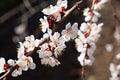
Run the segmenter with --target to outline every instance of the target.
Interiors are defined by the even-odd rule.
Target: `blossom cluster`
[[[78,60],[82,66],[87,65],[92,65],[92,64],[94,60],[93,54],[96,48],[95,42],[97,41],[100,36],[100,34],[99,34],[102,28],[103,24],[103,23],[96,24],[98,23],[96,23],[101,16],[101,15],[98,11],[98,9],[102,8],[99,6],[102,5],[108,0],[102,1],[104,0],[97,0],[95,1],[99,1],[94,3],[94,7],[92,8],[86,8],[83,13],[83,14],[85,17],[85,22],[81,23],[80,27],[77,22],[74,22],[72,25],[69,21],[65,26],[65,30],[64,28],[61,32],[54,32],[53,30],[55,26],[56,28],[55,24],[60,21],[65,14],[66,14],[67,4],[68,3],[67,0],[58,0],[56,5],[55,6],[51,5],[48,7],[42,10],[42,12],[46,15],[42,18],[40,18],[41,26],[41,30],[43,33],[43,37],[40,39],[35,39],[33,35],[26,37],[24,42],[19,42],[20,46],[18,49],[18,54],[17,56],[18,60],[14,60],[10,59],[6,62],[4,58],[0,58],[0,73],[5,72],[15,65],[17,65],[17,68],[12,72],[12,76],[15,77],[22,74],[22,71],[27,71],[30,67],[30,69],[34,69],[36,68],[36,64],[33,61],[32,57],[29,55],[28,54],[35,50],[38,54],[40,59],[41,59],[41,64],[48,65],[49,65],[52,67],[56,66],[60,64],[59,60],[57,59],[59,55],[61,55],[66,47],[67,47],[65,43],[71,40],[73,40],[75,41],[75,45],[77,50],[80,54],[78,58]]]
[[[36,52],[38,53],[40,58],[41,58],[41,64],[49,65],[53,67],[56,65],[59,65],[60,63],[57,59],[59,55],[61,55],[63,50],[64,50],[65,47],[66,49],[65,41],[66,43],[65,37],[58,32],[53,33],[52,29],[53,29],[55,23],[61,20],[62,17],[65,13],[65,11],[67,7],[67,0],[58,0],[56,5],[55,6],[51,5],[48,7],[42,10],[42,11],[46,16],[43,17],[45,18],[40,18],[41,25],[41,29],[44,34],[43,37],[44,39],[48,39],[44,42],[45,43],[39,46],[40,49]]]
[[[46,16],[45,15],[43,20],[43,18],[40,18],[41,25],[42,31],[44,34],[46,32],[48,28],[52,28],[54,23],[60,21],[62,17],[65,13],[65,11],[67,8],[67,2],[68,4],[67,0],[58,0],[56,5],[55,6],[51,5],[48,7],[42,10],[42,11]]]
[[[44,64],[49,65],[53,67],[56,65],[59,65],[60,63],[57,59],[59,55],[61,55],[63,50],[66,48],[65,42],[67,42],[76,38],[77,37],[78,25],[79,24],[75,23],[72,25],[71,24],[69,21],[68,25],[67,23],[64,30],[62,30],[61,35],[59,32],[55,32],[52,36],[52,31],[49,27],[47,30],[47,31],[43,36],[43,38],[47,39],[40,47],[39,45],[40,49],[36,52],[38,53],[40,58],[41,58],[41,64]]]
[[[116,65],[112,63],[111,62],[110,66],[111,78],[110,76],[109,80],[119,80],[120,78],[120,64],[118,65]]]
[[[38,48],[37,53],[38,53],[40,58],[41,58],[41,64],[49,65],[53,67],[56,65],[59,65],[60,63],[57,59],[59,55],[61,55],[63,50],[64,50],[65,47],[66,49],[65,40],[66,42],[65,37],[61,36],[61,34],[57,32],[56,31],[53,35],[52,33],[52,29],[49,28],[52,28],[54,22],[56,22],[60,21],[62,16],[65,14],[65,10],[67,7],[67,0],[58,0],[57,4],[55,6],[51,5],[47,8],[43,9],[42,13],[43,12],[46,16],[44,16],[44,19],[40,18],[41,26],[41,28],[43,32],[44,33],[43,38],[39,39],[35,39],[33,35],[26,37],[24,42],[19,42],[20,47],[19,47],[17,52],[18,52],[17,58],[19,59],[17,60],[15,60],[9,59],[6,63],[5,58],[1,57],[0,60],[0,73],[6,72],[6,71],[10,70],[10,68],[15,66],[17,65],[16,69],[11,73],[13,77],[17,77],[17,76],[22,74],[22,71],[27,71],[30,67],[30,69],[34,69],[36,68],[36,64],[33,61],[32,57],[29,55],[28,54],[33,51],[37,48]],[[70,27],[69,25],[68,27]]]
[[[17,65],[17,68],[12,72],[12,76],[14,77],[18,77],[17,76],[22,74],[22,71],[26,71],[30,68],[31,69],[35,69],[36,67],[36,65],[33,61],[32,57],[28,56],[26,56],[26,53],[34,50],[34,48],[38,46],[39,42],[39,40],[35,39],[37,40],[35,40],[33,35],[26,37],[24,42],[22,43],[23,42],[18,43],[20,44],[20,47],[18,49],[18,55],[17,56],[18,60],[9,59],[7,62],[7,64],[4,58],[0,58],[0,65],[1,63],[0,68],[0,73],[4,72],[10,69],[10,67],[12,67],[16,65]]]
[[[111,78],[110,76],[109,80],[120,80],[120,64],[117,64],[111,63],[109,67],[110,72],[111,74]],[[116,56],[116,60],[120,61],[120,54],[119,52]]]
[[[84,17],[85,15],[85,22],[81,23],[80,29],[78,31],[78,36],[75,40],[77,51],[81,53],[80,54],[78,58],[78,60],[82,66],[87,65],[93,65],[91,64],[95,61],[94,60],[93,54],[96,48],[95,42],[97,41],[100,36],[100,34],[99,34],[102,28],[103,24],[103,23],[96,24],[98,23],[95,23],[99,21],[98,20],[101,16],[102,15],[98,12],[108,0],[95,0],[95,3],[94,1],[91,8],[86,8],[83,12]]]
[[[47,33],[43,35],[45,37],[43,38],[48,38],[49,36],[49,40],[47,40],[43,43],[45,44],[41,44],[43,45],[39,46],[41,48],[36,52],[39,54],[39,58],[41,58],[41,64],[49,65],[53,67],[56,65],[59,65],[61,63],[55,58],[59,58],[57,57],[62,54],[63,49],[66,48],[65,41],[63,38],[63,37],[60,36],[60,33],[56,32],[52,35],[52,34],[51,30],[48,30],[48,33]]]
[[[77,47],[78,52],[80,52],[80,56],[78,58],[79,62],[80,60],[81,65],[92,65],[93,61],[94,61],[93,54],[96,48],[96,46],[94,42],[97,40],[100,35],[99,33],[101,30],[101,26],[102,28],[103,23],[101,23],[98,25],[97,26],[94,22],[94,24],[91,24],[93,25],[89,27],[92,27],[90,33],[85,32],[87,31],[83,32],[82,33],[81,28],[78,32],[78,38],[75,39],[76,45],[76,49]],[[88,25],[87,25],[85,26],[90,26]]]

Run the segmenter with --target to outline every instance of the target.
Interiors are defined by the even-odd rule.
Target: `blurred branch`
[[[28,11],[24,14],[21,16],[22,22],[22,23],[26,23],[28,21],[28,17],[29,18],[40,11],[41,9],[41,4],[38,5],[34,7],[33,6],[34,12],[32,12],[32,15],[30,11]]]
[[[3,23],[10,18],[16,14],[20,11],[20,8],[24,8],[25,7],[22,3],[21,5],[13,9],[2,16],[0,18],[0,24]]]
[[[116,10],[115,4],[115,0],[111,0],[111,5],[112,13],[114,20],[114,24],[115,22],[116,27],[120,27],[120,21],[117,15]],[[119,30],[120,30],[120,29],[119,28]]]
[[[18,13],[27,6],[28,5],[26,5],[22,3],[23,4],[21,4],[8,12],[2,16],[0,18],[0,24],[5,22],[5,21],[9,19]],[[35,0],[32,0],[31,3],[31,4],[35,2]],[[23,0],[23,1],[24,1],[25,0]],[[25,1],[25,3],[26,3],[26,2]]]
[[[111,4],[112,14],[114,20],[116,31],[119,36],[119,40],[118,38],[117,42],[120,43],[120,21],[117,15],[116,11],[116,7],[115,6],[116,0],[111,0]]]
[[[35,10],[34,7],[33,9],[29,0],[23,0],[23,2],[25,6],[30,12],[32,14],[33,14]]]
[[[116,11],[116,7],[115,6],[116,0],[111,0],[111,5],[112,15],[115,26],[114,25],[115,29],[115,33],[118,35],[119,35],[118,39],[116,39],[117,43],[115,42],[113,49],[114,53],[112,54],[110,58],[109,63],[114,62],[115,62],[115,58],[114,60],[117,50],[118,47],[119,49],[120,46],[120,21],[117,15]]]

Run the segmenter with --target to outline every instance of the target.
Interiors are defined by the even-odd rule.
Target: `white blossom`
[[[30,69],[34,70],[36,68],[36,64],[34,63],[30,63],[29,66]]]
[[[16,62],[12,59],[10,59],[6,62],[10,65],[13,66],[15,63]]]
[[[14,77],[16,77],[20,75],[22,75],[22,69],[20,67],[16,69],[12,72],[11,76],[12,75]]]
[[[111,73],[111,78],[110,76],[109,80],[119,80],[120,78],[119,74],[120,76],[120,65],[116,65],[112,63],[111,62],[109,69]]]
[[[60,33],[56,32],[52,35],[54,36],[50,35],[50,40],[55,43],[58,43],[60,35]]]
[[[34,62],[33,61],[32,57],[28,57],[24,56],[18,60],[17,63],[22,70],[27,71],[28,69],[29,67],[30,69],[30,64]],[[34,67],[34,66],[33,65],[33,67]]]
[[[83,32],[87,32],[87,30],[88,30],[90,26],[88,25],[84,22],[83,22],[80,27],[80,30]]]
[[[27,52],[33,51],[35,47],[38,47],[40,40],[36,39],[36,41],[33,35],[26,37],[24,43],[23,42],[24,46],[25,47]]]
[[[52,67],[56,66],[54,65],[59,65],[60,63],[58,60],[52,57],[47,57],[49,58],[45,58],[41,59],[41,64],[50,65]]]
[[[36,52],[38,53],[40,58],[41,58],[41,63],[47,65],[49,65],[53,67],[53,66],[58,65],[58,61],[59,62],[57,59],[59,55],[61,55],[62,52],[65,47],[66,49],[65,41],[63,37],[59,35],[61,34],[57,32],[55,32],[52,36],[52,31],[53,30],[49,29],[48,30],[45,36],[47,35],[47,37],[48,35],[50,39],[40,46],[39,45],[40,48],[41,49]],[[51,61],[53,62],[50,62]]]
[[[78,25],[79,24],[75,23],[72,25],[71,25],[70,21],[66,26],[65,28],[66,29],[61,32],[62,36],[64,36],[65,40],[68,41],[71,39],[75,39],[77,36],[78,29]]]
[[[50,51],[48,51],[43,48],[42,48],[36,52],[38,53],[40,58],[51,57],[52,56],[52,52]],[[48,49],[47,47],[46,49]]]
[[[48,33],[44,33],[46,34],[43,34],[43,38],[45,39],[49,38],[49,34]]]
[[[82,52],[82,53],[86,51],[86,47],[84,47],[84,42],[83,42],[79,39],[77,38],[76,40],[75,38],[76,48],[78,52]]]
[[[57,55],[61,54],[61,52],[65,47],[66,49],[65,40],[64,41],[63,37],[60,37],[60,33],[56,32],[55,32],[53,36],[50,37],[50,40],[53,42],[50,42],[51,47],[55,48],[54,49],[54,53],[56,56],[57,58]]]
[[[81,65],[83,66],[84,65],[84,61],[85,53],[86,52],[82,53],[77,57],[79,58],[77,58]]]
[[[55,57],[59,57],[57,56],[61,55],[62,51],[66,48],[66,45],[64,44],[58,44],[54,51],[54,52]]]
[[[97,42],[98,38],[99,40],[100,35],[101,34],[99,34],[102,29],[103,23],[98,24],[98,25],[95,23],[93,23],[91,27],[91,31],[88,37],[88,39],[94,42]]]
[[[42,41],[43,40],[36,39],[34,42],[35,47],[38,47],[39,45]]]
[[[81,41],[86,43],[86,37],[84,33],[82,32],[80,31],[82,30],[78,30],[78,37],[77,38],[81,40]]]
[[[25,50],[24,46],[22,42],[19,42],[20,46],[18,49],[18,53],[17,57],[18,59],[22,57],[23,55],[24,57]]]
[[[49,15],[53,14],[58,13],[59,9],[57,6],[50,5],[50,6],[42,10],[42,11],[45,15]]]
[[[93,54],[96,48],[96,47],[95,43],[88,43],[86,44],[82,45],[84,44],[80,45],[78,44],[77,50],[79,51],[77,52],[81,52],[80,57],[79,55],[78,60],[82,66],[85,65],[92,65],[92,64],[94,61]],[[87,54],[87,59],[86,57]],[[82,46],[82,47],[81,48],[81,46]]]
[[[59,65],[60,63],[58,60],[52,57],[50,57],[50,61],[51,60],[49,64],[53,67],[56,65]]]
[[[82,39],[81,41],[78,37],[75,41],[76,45],[76,48],[79,53],[80,51],[80,56],[78,57],[78,61],[79,61],[81,65],[92,65],[92,64],[94,61],[93,54],[96,48],[96,47],[95,43],[90,41],[91,40],[87,40],[86,42],[83,41],[82,43]],[[84,58],[86,57],[86,54],[88,58]]]
[[[5,72],[4,67],[5,63],[6,65],[5,59],[1,57],[0,60],[0,73]]]
[[[96,47],[95,43],[90,41],[91,42],[87,42],[87,50],[88,48],[87,52],[88,56],[92,56],[96,48]]]
[[[99,37],[100,34],[99,34],[102,28],[101,28],[103,25],[103,23],[101,23],[97,25],[98,24],[94,23],[89,24],[91,23],[85,23],[85,22],[81,24],[80,29],[79,31],[78,29],[78,36],[75,40],[76,46],[77,51],[80,52],[80,57],[79,55],[78,60],[82,66],[85,65],[93,65],[91,64],[95,61],[94,60],[93,54],[96,48],[95,42],[96,42]]]
[[[99,20],[97,19],[101,17],[101,14],[98,12],[94,10],[93,11],[88,8],[87,7],[84,11],[83,15],[85,16],[85,21],[87,22],[91,20],[93,21],[91,22],[97,22]]]
[[[81,22],[80,30],[84,35],[86,38],[86,34],[84,33],[89,33],[91,29],[92,28],[94,23],[92,24],[84,22],[82,24]],[[79,32],[78,35],[80,35]]]
[[[99,34],[102,29],[103,23],[98,24],[98,25],[95,23],[89,24],[91,23],[85,23],[85,22],[81,24],[80,29],[78,32],[78,36],[81,37],[85,36],[84,37],[85,39],[86,35],[85,33],[88,33],[90,35],[86,36],[93,41],[95,41],[96,42],[100,35]]]
[[[40,24],[42,32],[45,33],[48,28],[49,28],[49,24],[47,20],[47,17],[45,15],[43,20],[42,18],[39,19],[41,23],[41,26]]]
[[[94,61],[94,57],[93,56],[89,56],[89,59],[84,59],[83,64],[86,65],[92,66],[90,65],[92,65]]]
[[[65,11],[62,9],[66,9],[67,7],[67,0],[58,0],[57,4],[55,6],[51,5],[48,7],[42,10],[42,11],[45,15],[49,15],[49,17],[52,17],[54,21],[60,21],[61,19],[61,12]]]
[[[81,53],[79,57],[78,55],[78,60],[82,66],[88,65],[91,66],[92,65],[94,61],[94,57],[92,56],[87,56],[89,58],[86,58],[86,54],[87,53]]]
[[[66,0],[58,0],[57,3],[58,8],[59,6],[59,11],[63,6],[66,10],[68,1]]]

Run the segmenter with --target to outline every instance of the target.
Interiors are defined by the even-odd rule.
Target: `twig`
[[[33,8],[32,7],[29,0],[23,0],[23,2],[25,6],[30,12],[32,15],[34,13],[35,9]]]
[[[0,80],[3,80],[1,79],[6,80],[9,75],[10,77],[10,75],[15,69],[19,67],[16,63],[14,66],[9,69],[8,70],[5,74],[0,77]]]
[[[85,66],[83,64],[81,73],[82,77],[82,80],[85,80]]]
[[[91,10],[92,9],[93,10],[94,9],[94,5],[96,1],[97,0],[92,0]]]
[[[77,9],[78,5],[79,5],[83,2],[81,1],[77,1],[79,2],[76,2],[72,8],[68,10],[61,20],[61,21],[56,24],[55,25],[55,26],[52,33],[53,33],[58,30],[60,26],[64,26],[65,22],[63,21],[65,21],[67,17],[69,17],[70,14],[76,9]],[[16,64],[8,70],[4,75],[0,77],[0,80],[4,79],[2,80],[6,79],[9,75],[11,75],[12,72],[18,67],[20,67]],[[36,47],[33,51],[26,53],[26,56],[30,56],[34,54],[32,53],[35,53],[38,49],[38,47]],[[44,41],[39,44],[40,45],[41,45],[47,40],[45,39]]]

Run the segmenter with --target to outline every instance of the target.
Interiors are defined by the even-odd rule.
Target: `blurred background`
[[[51,4],[55,4],[57,0],[0,0],[0,57],[5,57],[6,59],[7,60],[11,58],[13,59],[17,59],[17,47],[19,47],[18,43],[21,41],[24,41],[24,38],[29,35],[34,34],[35,38],[40,38],[42,35],[40,28],[40,24],[39,19],[43,17],[43,13],[40,11],[44,8],[50,5]],[[103,22],[104,26],[102,32],[101,31],[101,36],[97,43],[97,48],[94,54],[95,60],[93,66],[87,67],[85,68],[86,74],[86,80],[108,80],[110,76],[109,65],[112,62],[114,62],[114,58],[117,53],[120,53],[119,49],[120,47],[117,45],[116,40],[114,37],[115,29],[114,18],[113,20],[110,2],[105,5],[105,8],[100,11],[102,15],[102,16],[99,22]],[[61,65],[56,67],[52,68],[48,66],[41,65],[40,60],[37,54],[33,55],[34,62],[36,63],[37,67],[35,70],[28,70],[27,72],[23,72],[23,74],[22,75],[17,77],[18,78],[9,77],[9,80],[34,80],[32,79],[39,80],[81,80],[81,68],[80,64],[77,60],[77,56],[79,56],[79,55],[74,47],[74,43],[69,42],[65,44],[71,47],[67,47],[63,54],[59,58]],[[88,0],[85,0],[83,5],[80,6],[81,10],[75,10],[68,19],[67,21],[72,23],[77,21],[77,22],[81,23],[83,21],[82,12],[83,9],[89,5],[85,2]],[[120,1],[116,0],[116,11],[119,18],[120,20]],[[68,10],[74,3],[78,0],[68,0]]]

